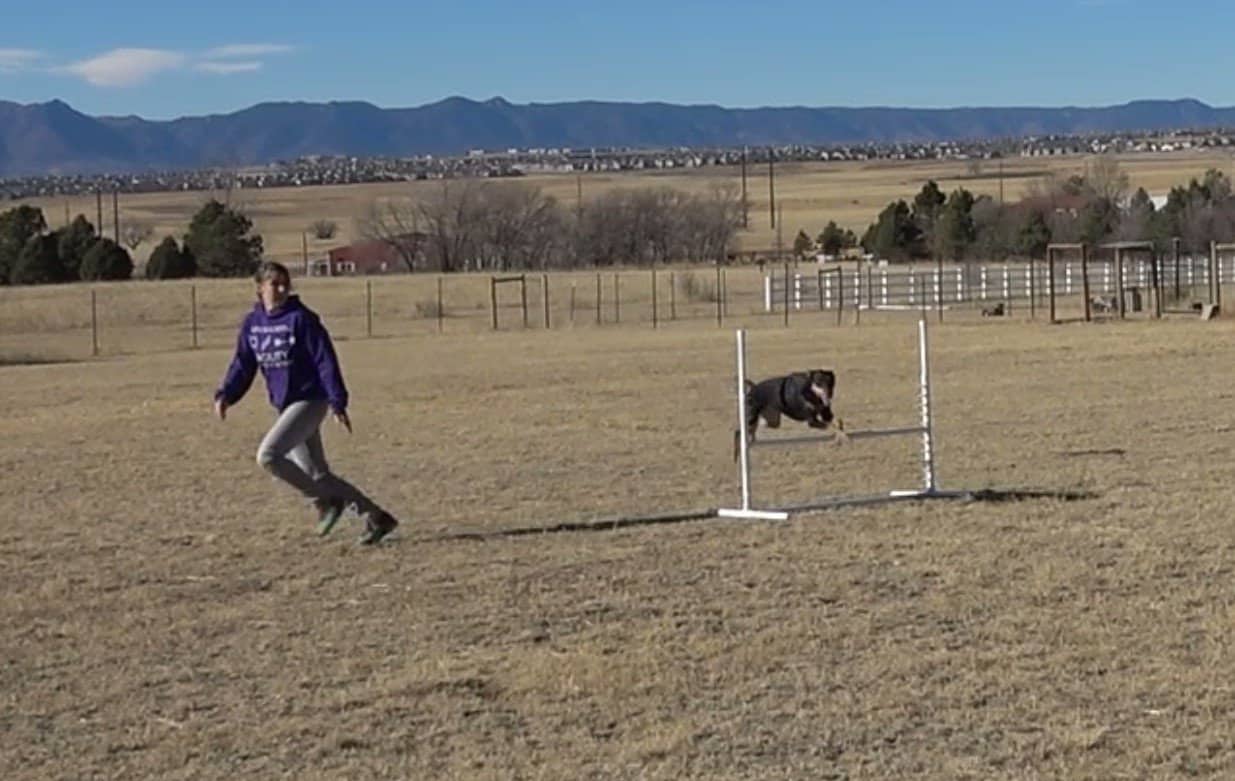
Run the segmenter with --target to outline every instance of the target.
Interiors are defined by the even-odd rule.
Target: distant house
[[[427,236],[422,233],[409,233],[397,238],[400,248],[385,240],[370,240],[330,249],[326,258],[310,259],[306,273],[310,276],[370,275],[409,272],[404,249],[414,252],[413,257],[419,259]]]

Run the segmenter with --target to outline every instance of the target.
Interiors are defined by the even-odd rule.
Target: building
[[[416,266],[422,266],[423,258],[422,248],[427,238],[424,233],[408,233],[397,238],[398,246],[387,240],[370,240],[330,249],[326,258],[310,259],[305,272],[310,276],[369,275],[395,273],[405,273],[409,271],[406,255],[410,254]]]

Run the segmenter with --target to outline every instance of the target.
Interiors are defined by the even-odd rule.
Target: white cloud
[[[96,57],[65,66],[62,70],[80,77],[92,85],[104,87],[124,87],[138,85],[160,72],[180,68],[186,63],[187,57],[181,53],[167,50],[136,48],[122,48],[109,51]]]
[[[209,59],[246,58],[257,57],[265,55],[289,53],[293,50],[293,46],[282,44],[259,43],[257,44],[233,44],[216,47],[207,51],[204,56]]]
[[[0,48],[0,72],[12,72],[24,69],[42,57],[42,53],[36,50],[17,48]]]
[[[193,69],[203,72],[218,75],[227,75],[239,73],[254,72],[260,70],[263,64],[258,61],[224,62],[205,61],[195,64]]]
[[[98,87],[128,87],[142,84],[160,72],[185,68],[212,75],[225,75],[256,72],[264,67],[261,57],[295,51],[291,45],[267,43],[250,43],[219,46],[195,55],[169,50],[145,48],[120,48],[111,50],[95,57],[52,69],[59,72],[73,74]],[[15,70],[25,66],[42,56],[39,52],[22,49],[0,49],[0,72]]]

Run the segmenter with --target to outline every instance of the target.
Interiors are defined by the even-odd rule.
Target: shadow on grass
[[[75,363],[73,359],[31,355],[27,354],[0,353],[0,368],[20,366],[53,365]]]
[[[465,531],[443,534],[428,538],[423,542],[479,541],[570,532],[602,532],[635,527],[677,524],[717,518],[717,510],[713,508],[638,516],[611,517],[558,523],[539,526],[528,526],[482,531]],[[959,500],[964,503],[1004,503],[1037,500],[1050,500],[1070,502],[1096,499],[1100,495],[1091,491],[1023,488],[1019,489],[983,489],[968,491]]]

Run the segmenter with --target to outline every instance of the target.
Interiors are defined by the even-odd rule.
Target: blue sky
[[[517,103],[588,99],[718,104],[735,107],[770,105],[912,106],[1109,105],[1139,98],[1196,98],[1214,105],[1235,105],[1235,4],[1112,0],[1042,0],[1038,2],[882,0],[867,3],[784,0],[758,2],[629,0],[594,4],[553,0],[420,2],[214,0],[210,3],[64,0],[42,7],[57,14],[8,15],[0,32],[0,99],[28,103],[60,98],[86,113],[158,118],[231,112],[267,100],[365,100],[384,107],[415,106],[456,94],[480,100],[499,95]]]

